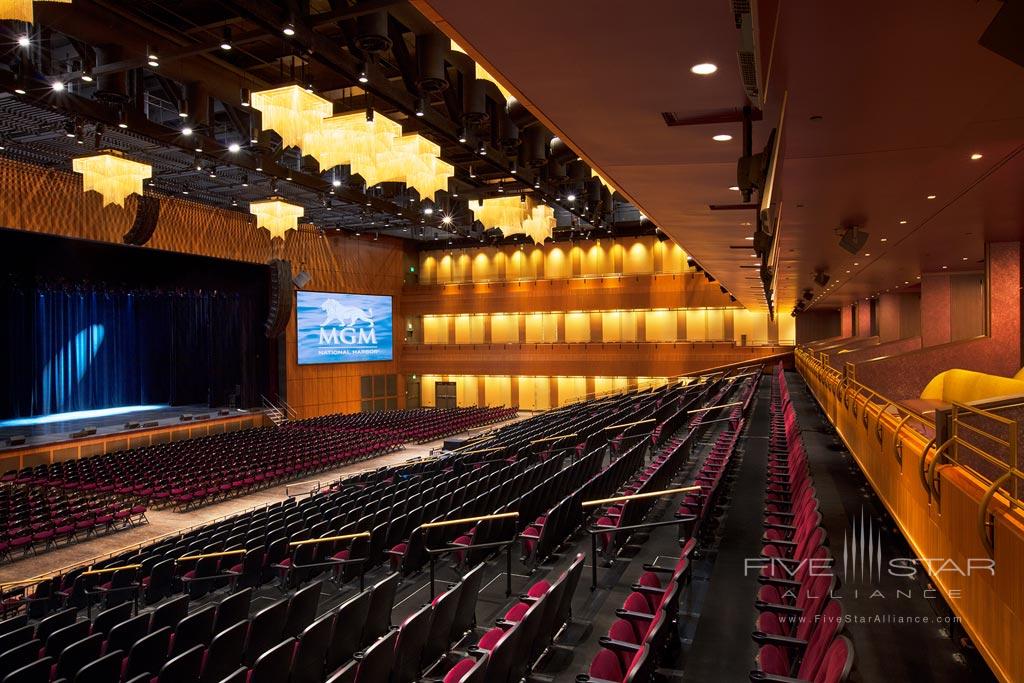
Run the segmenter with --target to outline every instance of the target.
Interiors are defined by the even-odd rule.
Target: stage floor
[[[81,411],[28,418],[0,420],[0,450],[7,448],[22,448],[26,445],[38,445],[59,442],[69,439],[71,434],[87,428],[96,428],[96,435],[113,434],[132,431],[141,427],[126,428],[127,423],[146,423],[157,422],[159,427],[182,423],[179,418],[183,414],[199,415],[206,414],[212,418],[223,417],[217,414],[218,409],[203,405],[170,406],[166,405],[143,405],[139,406],[125,406],[101,410]],[[25,436],[25,444],[11,446],[7,440],[14,436]],[[244,415],[246,411],[230,409],[229,416]]]

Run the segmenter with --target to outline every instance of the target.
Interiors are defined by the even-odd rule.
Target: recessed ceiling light
[[[282,31],[284,35],[289,36],[295,36],[295,31],[294,27],[292,23],[288,23],[283,27]]]
[[[333,181],[332,179],[332,186],[335,187],[340,187],[342,182],[338,179],[334,179]]]
[[[65,90],[65,85],[61,80],[56,80],[51,83],[51,88],[56,92],[61,92]]]
[[[730,186],[728,189],[732,191],[739,191],[740,188],[737,186]]]
[[[752,236],[748,236],[744,238],[744,239],[748,241],[753,241],[754,239],[754,237]]]
[[[936,198],[936,195],[932,194],[933,195],[928,195],[926,198],[930,200],[932,200]]]
[[[14,92],[17,94],[21,95],[25,95],[26,94],[25,90],[19,87],[20,88],[15,88]]]
[[[713,141],[723,142],[732,140],[732,136],[729,134],[717,134],[712,137]]]
[[[968,257],[962,257],[963,262],[968,260]]]
[[[237,143],[231,143],[228,147],[228,151],[234,153],[236,153],[240,151],[240,145]]]
[[[30,44],[30,39],[28,35],[20,35],[17,40],[18,45],[22,47],[28,47]]]
[[[974,153],[970,155],[970,159],[973,160],[978,160],[982,158],[984,156],[980,153]]]
[[[859,262],[855,262],[853,265],[856,267],[857,266],[859,266]]]
[[[942,269],[948,269],[948,266],[944,265],[943,264]]]
[[[852,271],[849,270],[844,271],[848,274]]]
[[[697,75],[709,75],[715,73],[717,70],[717,66],[712,63],[700,63],[691,67],[691,72]]]
[[[182,128],[181,132],[183,136],[188,136],[192,135],[193,131],[191,127],[187,127]]]
[[[864,255],[865,257],[869,257],[872,255],[869,253],[865,253]]]
[[[881,239],[880,237],[880,242],[887,242],[887,238],[883,237]]]

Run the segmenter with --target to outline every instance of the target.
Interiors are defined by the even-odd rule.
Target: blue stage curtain
[[[4,286],[0,307],[8,328],[0,362],[8,382],[0,402],[0,417],[23,417],[129,405],[162,404],[191,404],[226,405],[233,394],[245,404],[254,372],[249,350],[256,323],[252,305],[236,293],[196,290],[121,289],[87,285],[38,284],[35,288],[18,285]]]

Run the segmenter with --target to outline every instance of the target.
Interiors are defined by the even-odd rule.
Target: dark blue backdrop
[[[6,327],[0,340],[0,419],[133,405],[160,404],[206,404],[223,407],[234,397],[240,406],[256,405],[266,388],[268,347],[261,328],[266,312],[267,272],[265,266],[10,231],[0,230],[0,253],[5,256],[6,275],[0,275],[0,319]]]

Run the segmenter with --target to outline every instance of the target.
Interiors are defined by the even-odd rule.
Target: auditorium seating
[[[751,681],[813,681],[817,683],[836,683],[846,680],[853,666],[854,651],[852,642],[842,634],[844,620],[841,602],[831,598],[837,583],[826,532],[820,525],[821,517],[804,445],[781,364],[773,374],[770,401],[771,423],[765,501],[763,548],[762,553],[765,563],[758,579],[760,584],[754,605],[758,614],[753,637],[759,647],[756,670],[750,673]]]
[[[146,506],[139,504],[133,504],[109,493],[69,491],[55,489],[37,490],[3,483],[0,488],[0,563],[11,561],[97,536],[133,527],[146,522]]]
[[[175,681],[339,681],[407,683],[427,677],[455,681],[512,681],[530,673],[560,640],[572,617],[572,599],[585,565],[582,552],[548,577],[534,581],[503,607],[495,624],[477,624],[476,603],[488,565],[504,569],[504,558],[489,565],[487,560],[538,531],[530,567],[533,572],[590,519],[613,513],[609,508],[582,511],[584,497],[646,491],[671,484],[689,455],[690,441],[675,432],[688,427],[687,412],[709,400],[744,395],[751,383],[732,383],[724,393],[718,383],[627,394],[571,406],[497,429],[453,452],[348,476],[314,494],[262,506],[45,580],[5,604],[15,616],[0,623],[0,678],[18,668],[18,680]],[[662,642],[674,627],[670,618],[689,576],[688,558],[695,545],[691,539],[674,565],[648,565],[638,577],[631,597],[620,618],[630,626],[640,669],[652,672]],[[460,577],[398,619],[392,617],[400,581],[424,581],[431,556],[448,573],[456,566]],[[649,506],[621,506],[619,516],[644,521]],[[346,595],[338,606],[323,607],[321,595]],[[472,520],[508,510],[520,517]],[[429,521],[467,520],[454,525],[423,527]],[[724,430],[740,429],[741,415]]]
[[[267,427],[145,447],[7,472],[2,479],[9,484],[70,492],[93,493],[117,496],[140,505],[171,506],[183,511],[245,494],[316,472],[397,450],[407,441],[425,441],[515,416],[516,410],[503,408],[468,408],[464,409],[395,411],[349,415],[332,415]],[[117,518],[118,524],[133,517]]]

